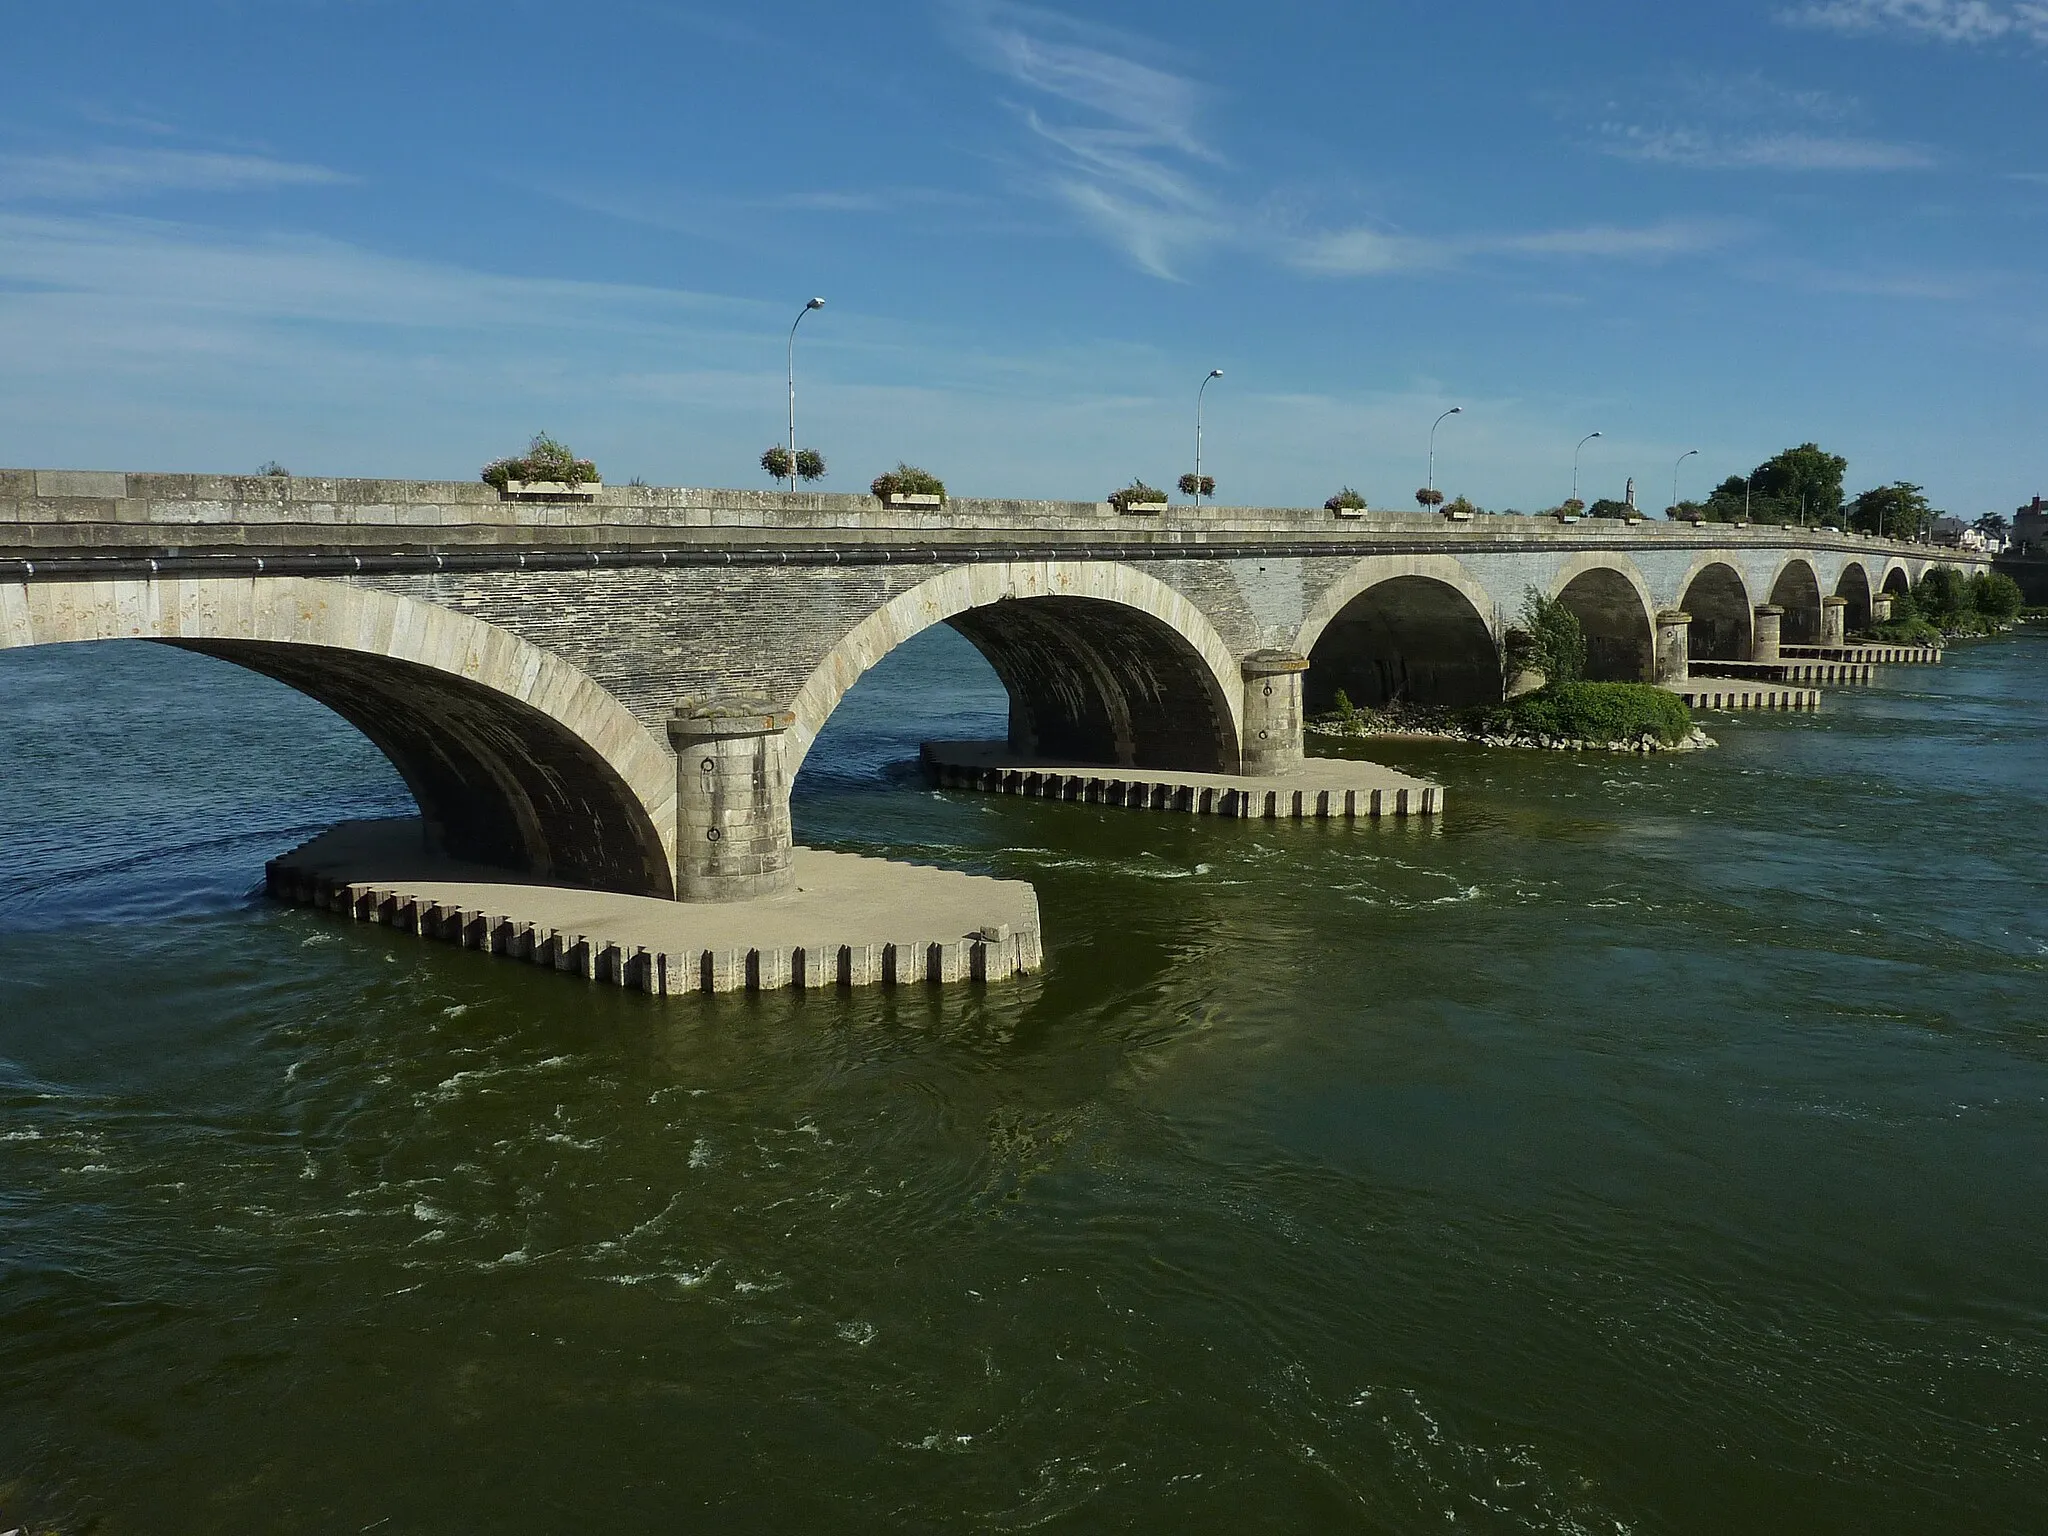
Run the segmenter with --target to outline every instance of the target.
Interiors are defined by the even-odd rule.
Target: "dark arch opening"
[[[1851,633],[1866,630],[1873,624],[1872,607],[1872,594],[1867,573],[1861,565],[1853,562],[1845,566],[1837,585],[1835,595],[1845,599],[1847,606],[1844,613],[1845,626]]]
[[[1304,689],[1304,706],[1313,713],[1330,709],[1340,688],[1354,704],[1375,708],[1394,701],[1452,707],[1500,702],[1503,695],[1501,659],[1490,626],[1464,594],[1446,582],[1423,576],[1400,576],[1379,582],[1351,600],[1325,627],[1312,648]]]
[[[1593,681],[1646,682],[1653,674],[1654,633],[1637,590],[1625,576],[1611,569],[1595,568],[1572,578],[1558,598],[1579,620],[1586,642],[1586,679]]]
[[[537,709],[469,680],[389,657],[309,645],[225,640],[178,640],[159,643],[224,660],[277,680],[320,702],[361,731],[395,766],[420,808],[430,846],[452,858],[593,888],[673,898],[674,884],[659,835],[633,793],[597,751]]]
[[[1782,643],[1805,645],[1817,644],[1821,634],[1821,592],[1817,577],[1811,566],[1802,560],[1795,560],[1781,573],[1773,587],[1769,602],[1785,609],[1781,630]]]
[[[1679,607],[1692,616],[1687,635],[1690,656],[1703,660],[1730,661],[1747,660],[1751,654],[1753,613],[1752,605],[1740,575],[1727,563],[1715,562],[1698,572],[1686,589]]]
[[[987,658],[1009,697],[1008,749],[1018,754],[1080,763],[1202,772],[1235,772],[1239,765],[1235,722],[1213,672],[1194,645],[1165,622],[1135,608],[1099,599],[1064,596],[1010,598],[957,614],[945,621]]]
[[[1893,567],[1885,576],[1882,583],[1882,590],[1888,594],[1899,595],[1909,595],[1911,590],[1911,581],[1903,567]]]

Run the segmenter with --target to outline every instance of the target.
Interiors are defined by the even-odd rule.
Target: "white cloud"
[[[93,202],[174,192],[231,192],[272,190],[281,187],[348,183],[356,178],[323,167],[254,155],[148,149],[106,148],[80,152],[0,156],[0,199]]]
[[[1506,256],[1652,261],[1723,247],[1744,233],[1744,226],[1730,221],[1672,220],[1641,226],[1594,225],[1518,234],[1499,234],[1430,240],[1354,228],[1300,239],[1285,259],[1300,270],[1326,276],[1361,276],[1452,267],[1480,258]]]
[[[2036,0],[1817,0],[1780,13],[1780,19],[1790,24],[1853,34],[1896,32],[1917,34],[1952,43],[1981,44],[2011,39],[2048,46],[2048,5]]]
[[[1920,146],[1852,136],[1820,135],[1801,131],[1731,134],[1696,128],[1651,128],[1622,124],[1602,125],[1603,151],[1620,158],[1699,169],[1759,169],[1793,171],[1890,171],[1928,168],[1937,163],[1932,153]]]

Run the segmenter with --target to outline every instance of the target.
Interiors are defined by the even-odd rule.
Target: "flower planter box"
[[[1623,519],[1625,526],[1633,527],[1644,523],[1644,517],[1631,515]]]
[[[602,488],[601,482],[593,481],[572,484],[556,481],[530,481],[508,480],[502,493],[508,497],[522,497],[593,499]]]
[[[1578,523],[1582,520],[1580,515],[1576,514],[1558,514],[1558,521],[1562,524],[1574,524]]]
[[[1359,520],[1365,517],[1367,509],[1363,507],[1348,507],[1341,506],[1329,509],[1336,518],[1348,520]]]
[[[1166,502],[1148,503],[1125,503],[1122,510],[1125,515],[1156,515],[1168,512],[1170,504]]]
[[[1466,510],[1454,510],[1446,508],[1442,514],[1446,520],[1463,522],[1472,520],[1473,513]]]
[[[943,505],[943,498],[937,495],[921,493],[891,493],[886,500],[886,505],[899,508],[912,508],[935,509]]]

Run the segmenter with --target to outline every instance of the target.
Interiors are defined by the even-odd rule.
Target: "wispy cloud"
[[[274,190],[281,187],[343,184],[356,178],[327,168],[255,155],[151,149],[106,148],[81,152],[0,155],[0,199],[81,202],[102,202],[176,192],[238,192]]]
[[[1852,34],[1901,33],[1919,35],[1951,43],[1978,44],[2015,40],[2048,47],[2048,5],[2036,0],[1817,0],[1782,11],[1779,18],[1786,23]]]
[[[1608,154],[1637,161],[1700,169],[1752,169],[1789,171],[1881,172],[1929,168],[1937,162],[1933,153],[1921,146],[1860,137],[1825,135],[1797,131],[1733,134],[1698,128],[1657,128],[1611,123],[1602,125],[1602,148]]]
[[[1731,220],[1669,220],[1642,226],[1592,225],[1522,233],[1491,234],[1441,239],[1424,239],[1365,229],[1344,230],[1298,239],[1285,255],[1286,263],[1303,271],[1325,276],[1364,276],[1409,271],[1445,269],[1489,257],[1503,257],[1653,261],[1725,247],[1744,235],[1747,226]]]

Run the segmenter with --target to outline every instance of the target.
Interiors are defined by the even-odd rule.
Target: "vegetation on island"
[[[793,457],[785,446],[776,445],[763,452],[759,461],[763,469],[774,479],[790,482],[793,488],[794,480],[800,478],[808,483],[822,478],[827,474],[825,458],[815,449],[799,449]]]
[[[1893,593],[1891,620],[1870,630],[1870,637],[1883,643],[1939,646],[1949,639],[1997,634],[2023,615],[2023,596],[2015,580],[2001,572],[1980,572],[1967,576],[1952,566],[1936,566],[1927,571],[1909,593]]]
[[[945,485],[937,476],[922,468],[899,461],[895,469],[876,476],[870,484],[871,493],[885,502],[892,496],[924,495],[937,497],[943,502],[947,495]]]
[[[534,436],[525,455],[500,459],[485,466],[481,473],[482,480],[503,492],[511,482],[564,484],[572,487],[598,481],[599,475],[593,461],[577,458],[568,447],[544,433]]]
[[[1168,499],[1166,494],[1135,476],[1130,484],[1112,492],[1106,499],[1120,514],[1134,505],[1153,505],[1166,503]]]

